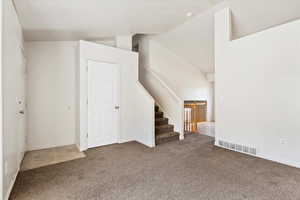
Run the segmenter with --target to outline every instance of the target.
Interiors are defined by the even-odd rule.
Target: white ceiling
[[[233,17],[233,33],[235,38],[237,38],[257,32],[278,25],[300,18],[300,0],[227,0],[228,4],[232,11]]]
[[[183,24],[170,31],[163,34],[158,35],[154,38],[174,53],[179,56],[183,58],[188,62],[194,66],[199,68],[203,72],[213,72],[214,67],[214,16],[214,11],[213,9],[206,12],[202,15],[197,16]]]
[[[233,37],[238,38],[281,24],[300,18],[300,0],[225,0],[225,1],[193,18],[185,23],[176,27],[176,28],[163,34],[158,35],[156,38],[158,40],[176,54],[180,56],[203,72],[214,72],[214,13],[226,6],[230,6],[233,16],[232,20],[233,22]]]
[[[25,40],[67,40],[90,39],[98,39],[110,37],[118,35],[123,35],[141,33],[149,34],[165,32],[184,22],[189,18],[185,15],[189,12],[196,14],[211,7],[221,0],[14,0],[19,17],[24,30]]]
[[[158,36],[158,40],[175,53],[185,59],[203,72],[214,72],[214,12],[227,5],[231,8],[233,16],[233,32],[234,38],[238,38],[250,34],[293,20],[300,18],[300,0],[185,0],[14,0],[21,23],[23,27],[26,40],[77,40],[81,39],[100,40],[109,40],[118,35],[123,35],[140,33],[149,34],[167,32]],[[193,12],[196,16],[190,18],[185,15],[189,12]]]

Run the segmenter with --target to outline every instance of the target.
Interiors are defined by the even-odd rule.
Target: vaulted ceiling
[[[164,32],[171,29],[184,22],[188,19],[187,14],[189,12],[197,14],[215,5],[219,0],[14,0],[19,17],[24,30],[25,40],[67,40],[90,39],[95,39],[111,37],[117,35],[123,35],[139,33],[151,34]]]
[[[14,0],[19,17],[24,30],[25,40],[77,40],[81,39],[100,40],[108,40],[117,35],[138,34],[147,34],[164,33],[159,35],[157,39],[168,48],[204,72],[214,72],[214,12],[223,7],[228,6],[231,8],[233,16],[233,35],[235,39],[250,34],[290,21],[300,18],[300,0]],[[193,17],[186,17],[189,12],[193,13]]]
[[[233,31],[232,29],[234,39],[238,38],[264,30],[274,26],[282,24],[300,18],[300,0],[226,0],[210,9],[194,17],[190,20],[168,32],[159,35],[155,38],[158,40],[176,54],[204,72],[214,72],[214,13],[219,10],[225,7],[229,6],[232,12]]]

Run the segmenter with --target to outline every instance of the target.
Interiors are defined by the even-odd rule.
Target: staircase
[[[174,131],[174,125],[171,125],[167,122],[169,122],[168,118],[165,118],[163,112],[160,111],[158,106],[155,106],[155,139],[156,145],[168,142],[170,141],[179,140],[179,133],[175,132]]]

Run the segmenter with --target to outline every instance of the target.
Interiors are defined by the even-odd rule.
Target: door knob
[[[119,109],[120,107],[119,106],[115,106],[115,109]]]
[[[24,114],[26,113],[22,110],[18,112],[20,113],[18,114]]]

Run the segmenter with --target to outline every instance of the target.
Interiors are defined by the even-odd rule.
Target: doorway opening
[[[197,133],[198,131],[198,125],[199,123],[207,121],[207,101],[185,101],[184,104],[184,132],[187,133]]]

